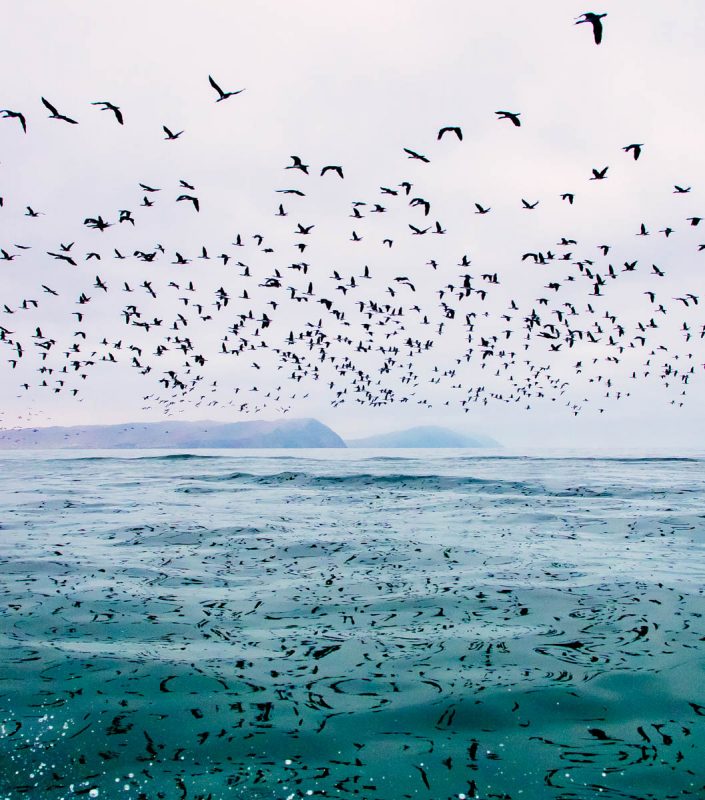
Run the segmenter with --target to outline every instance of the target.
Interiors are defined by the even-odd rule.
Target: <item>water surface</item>
[[[704,556],[705,528],[705,460],[699,457],[535,457],[446,452],[291,451],[274,456],[240,451],[183,454],[106,452],[4,454],[0,459],[0,609],[0,798],[213,798],[483,798],[548,799],[702,797],[705,793]]]

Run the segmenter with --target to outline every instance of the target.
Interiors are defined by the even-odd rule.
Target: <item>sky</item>
[[[13,259],[0,261],[0,346],[0,425],[12,426],[150,421],[164,418],[235,420],[314,416],[347,438],[432,423],[491,436],[510,446],[705,445],[703,370],[705,223],[693,227],[686,218],[705,214],[701,72],[705,17],[695,0],[672,6],[650,0],[609,2],[590,8],[571,2],[359,2],[347,5],[316,2],[83,4],[38,0],[5,9],[0,106],[26,115],[26,135],[16,119],[0,119],[0,245]],[[551,348],[549,322],[564,335],[565,302],[576,308],[574,327],[601,340]],[[370,403],[354,388],[358,369],[372,380],[372,398],[393,390],[395,402]],[[573,24],[587,10],[606,14],[602,44],[594,44],[590,24]],[[526,350],[524,320],[534,309],[542,315]],[[211,74],[223,89],[245,91],[220,103],[208,80]],[[42,96],[79,124],[49,119]],[[121,108],[125,125],[91,102],[110,101]],[[577,262],[606,280],[599,296]],[[521,128],[497,117],[496,110],[520,112]],[[82,223],[99,215],[112,225],[102,233]],[[523,254],[552,251],[558,258],[537,264]],[[344,177],[319,173],[324,165],[342,165]],[[460,126],[462,142],[452,132],[436,139],[442,126]],[[638,162],[621,148],[644,143]],[[287,169],[295,153],[310,171]],[[408,354],[407,340],[434,343]],[[369,301],[404,313],[370,312]],[[136,224],[118,222],[120,210],[129,210]],[[536,378],[531,397],[515,392]],[[183,135],[165,142],[162,125]],[[429,200],[429,216],[410,199]],[[429,163],[408,157],[404,147],[425,156]],[[131,254],[156,252],[149,264]],[[471,294],[462,291],[465,274],[471,275]],[[133,323],[163,320],[148,330]],[[276,193],[294,187],[306,197]],[[170,369],[190,391],[174,386]],[[74,257],[75,266],[47,253]],[[333,300],[337,318],[320,300]],[[123,314],[131,303],[141,316]],[[590,179],[606,166],[605,180]],[[636,236],[643,222],[651,235]]]

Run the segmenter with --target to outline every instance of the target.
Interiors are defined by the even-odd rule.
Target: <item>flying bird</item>
[[[425,156],[407,148],[403,148],[405,153],[407,153],[409,158],[419,160],[425,163],[430,163],[429,159]]]
[[[632,152],[634,160],[638,160],[642,152],[643,144],[631,144],[622,148],[626,153]]]
[[[163,126],[163,130],[166,135],[164,140],[176,140],[182,135],[184,131],[180,131],[175,133],[171,131],[167,126]]]
[[[520,127],[521,123],[519,119],[520,113],[517,113],[505,111],[496,111],[495,114],[498,115],[499,119],[509,119],[516,127]]]
[[[57,109],[42,96],[41,100],[44,106],[51,112],[49,118],[61,120],[71,124],[78,124],[77,121],[59,113]]]
[[[240,89],[235,91],[227,92],[223,91],[221,87],[217,84],[213,78],[209,74],[208,78],[210,85],[215,89],[219,96],[216,100],[216,102],[220,102],[238,94],[244,91],[244,89]]]
[[[105,111],[106,110],[113,112],[117,121],[120,125],[124,125],[124,119],[120,108],[111,103],[107,101],[97,101],[90,104],[97,106],[102,106],[101,110]]]
[[[603,27],[601,19],[608,15],[605,13],[599,14],[592,12],[586,12],[582,14],[582,19],[578,19],[575,24],[591,23],[594,37],[595,44],[599,45],[602,41]]]
[[[445,126],[439,130],[437,137],[438,141],[447,133],[451,132],[456,134],[458,140],[462,141],[463,137],[462,131],[460,127],[456,126]]]
[[[7,109],[2,109],[0,112],[5,119],[14,118],[18,119],[22,128],[25,134],[27,131],[26,120],[24,116],[21,112],[14,111]]]
[[[183,194],[177,197],[177,201],[188,201],[192,202],[196,211],[199,212],[200,210],[199,201],[197,197],[190,195]]]
[[[293,154],[291,157],[294,163],[284,168],[289,169],[298,169],[308,175],[308,165],[303,164],[301,158]]]
[[[320,174],[322,177],[327,171],[332,171],[338,174],[338,176],[342,179],[344,178],[343,171],[342,167],[337,165],[329,165],[323,167]]]

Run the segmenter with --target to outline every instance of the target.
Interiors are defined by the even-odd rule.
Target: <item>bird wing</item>
[[[222,98],[225,94],[221,88],[209,74],[209,82],[212,87],[216,90]]]
[[[603,31],[603,27],[600,19],[599,18],[592,21],[593,26],[594,38],[596,44],[598,45],[601,43]]]
[[[42,96],[41,100],[45,107],[54,115],[59,116],[59,114],[56,108],[43,97]]]

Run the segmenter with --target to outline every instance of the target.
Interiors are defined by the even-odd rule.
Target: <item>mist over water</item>
[[[0,798],[222,798],[496,798],[531,799],[702,797],[705,792],[705,693],[703,688],[705,483],[704,458],[603,455],[548,457],[429,452],[296,451],[274,456],[257,453],[112,453],[5,453],[0,460],[0,592]]]

